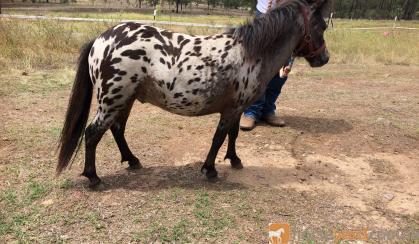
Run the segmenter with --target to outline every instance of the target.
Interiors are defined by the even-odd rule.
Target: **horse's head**
[[[330,10],[330,0],[308,0],[308,5],[300,5],[303,16],[304,23],[303,27],[303,35],[301,40],[294,52],[295,56],[303,57],[307,60],[311,67],[319,67],[325,65],[329,60],[329,53],[326,47],[324,37],[324,33],[327,27],[324,17],[328,17]]]

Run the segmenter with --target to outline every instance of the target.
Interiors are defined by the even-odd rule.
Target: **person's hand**
[[[289,66],[286,66],[281,69],[280,68],[279,74],[281,78],[287,77],[291,70],[291,66],[287,65]]]
[[[284,74],[284,76],[288,76],[288,75],[291,71],[291,67],[289,66],[285,66],[283,70]]]

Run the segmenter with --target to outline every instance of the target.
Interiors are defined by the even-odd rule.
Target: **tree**
[[[358,18],[381,19],[393,19],[396,15],[404,19],[414,19],[418,4],[418,0],[335,0],[335,3],[333,11],[335,12],[335,16],[339,18]]]
[[[415,18],[417,3],[417,1],[415,0],[406,0],[403,7],[403,13],[402,18],[406,20],[411,20]]]

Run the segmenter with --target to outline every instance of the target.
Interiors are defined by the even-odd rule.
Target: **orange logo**
[[[290,238],[290,228],[289,224],[282,224],[273,223],[269,224],[269,243],[272,244],[279,244],[288,243]]]
[[[366,228],[358,230],[336,231],[334,232],[335,242],[336,243],[338,243],[342,241],[347,240],[356,241],[354,240],[363,241],[368,241],[368,229]]]

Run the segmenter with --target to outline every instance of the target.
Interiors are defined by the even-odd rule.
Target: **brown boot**
[[[255,127],[256,123],[255,119],[249,116],[243,115],[240,121],[240,127],[242,130],[249,131],[253,129]]]
[[[268,124],[272,126],[281,127],[285,126],[286,125],[285,121],[277,116],[278,115],[273,114],[272,115],[264,116],[262,119]]]

